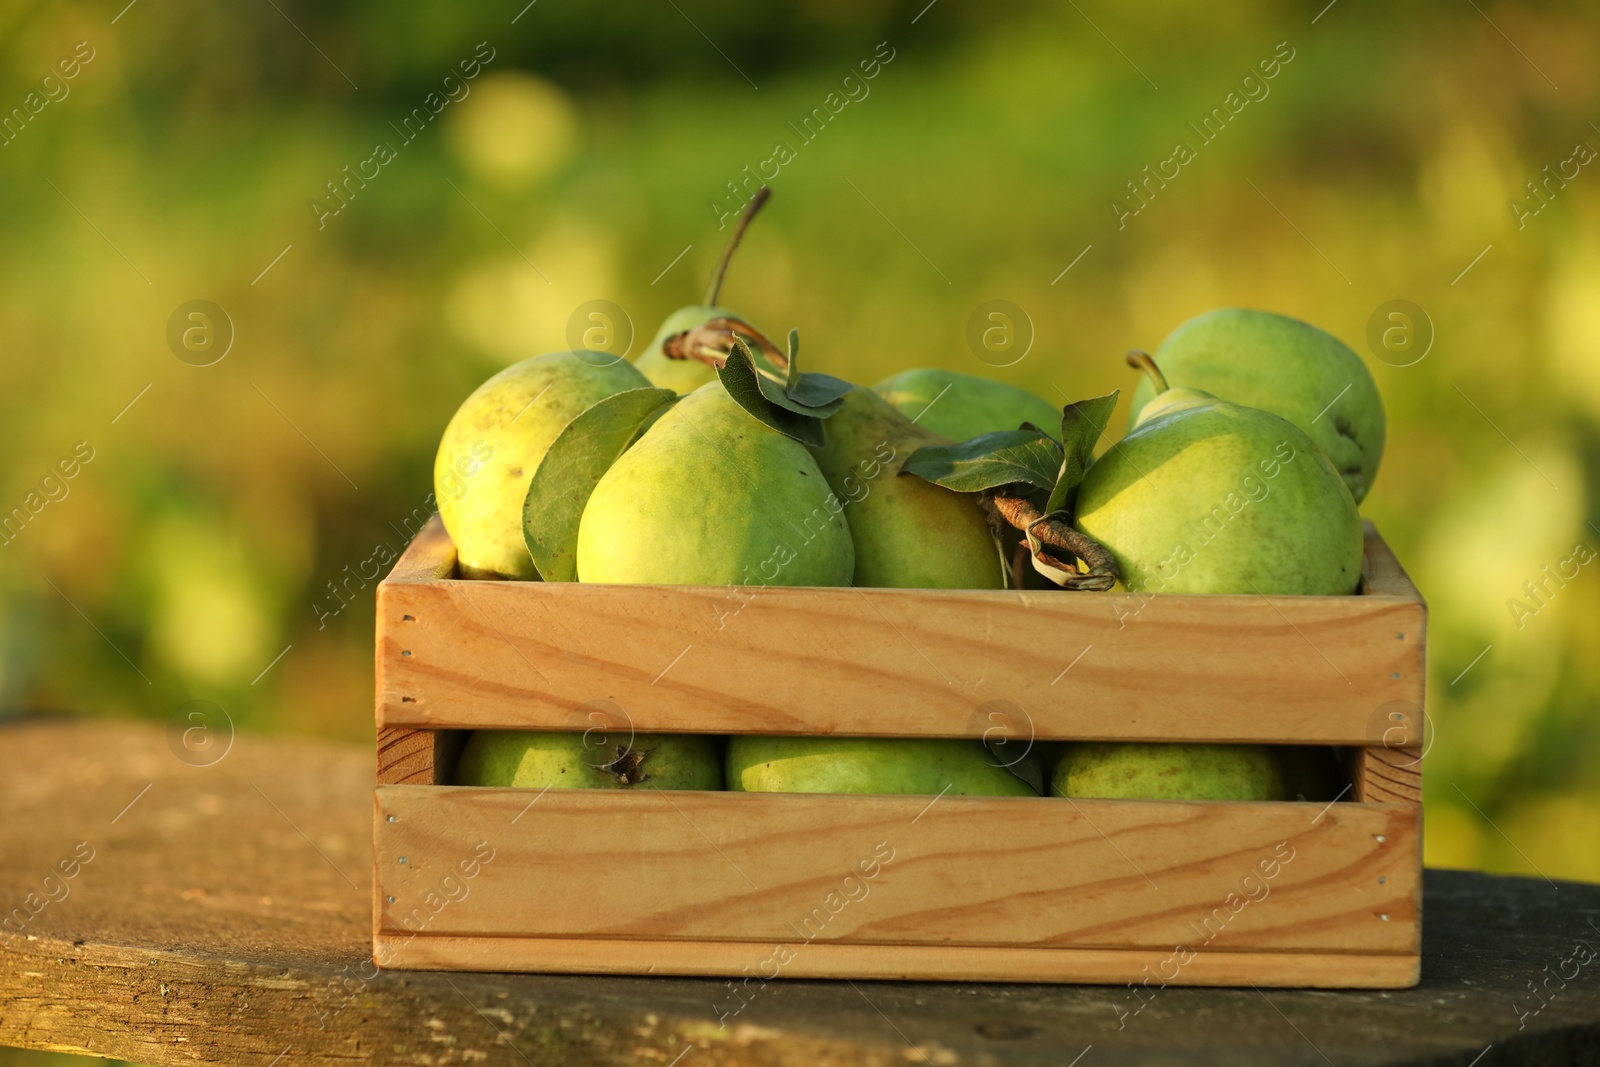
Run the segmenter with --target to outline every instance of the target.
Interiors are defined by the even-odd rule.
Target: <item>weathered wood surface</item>
[[[783,981],[750,985],[744,1002],[722,981],[370,971],[372,749],[239,736],[224,759],[206,768],[176,759],[160,730],[132,724],[31,724],[0,727],[0,902],[20,908],[84,842],[94,853],[15,938],[0,936],[0,1043],[118,1056],[151,1064],[319,1064],[679,1064],[1051,1065],[1184,1064],[1253,1065],[1594,1064],[1600,1056],[1600,959],[1573,970],[1577,940],[1600,949],[1600,886],[1428,871],[1422,986],[1388,993],[1167,989],[1148,994],[1146,1006],[1126,987]]]
[[[508,727],[586,729],[600,717],[641,730],[718,733],[822,733],[863,736],[981,736],[996,730],[1011,736],[1117,740],[1268,741],[1340,744],[1378,744],[1394,726],[1392,715],[1422,708],[1426,606],[1374,529],[1367,528],[1365,595],[1341,597],[1072,594],[1015,591],[586,585],[451,580],[453,549],[437,520],[410,547],[377,593],[377,720],[384,727]]]

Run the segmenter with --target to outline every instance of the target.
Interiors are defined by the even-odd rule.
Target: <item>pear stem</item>
[[[1000,519],[1027,535],[1031,534],[1039,543],[1039,549],[1032,554],[1036,560],[1056,571],[1069,575],[1061,584],[1063,589],[1102,591],[1109,590],[1121,575],[1115,560],[1104,546],[1072,526],[1068,513],[1061,511],[1046,513],[1024,495],[1013,495],[1005,485],[990,490],[985,494],[990,506]],[[1025,539],[1019,547],[1022,552],[1028,552],[1028,543]],[[1087,574],[1076,566],[1079,560],[1087,567]]]
[[[707,308],[716,306],[731,258],[739,245],[746,229],[751,221],[770,197],[771,193],[769,188],[763,184],[757,191],[736,222],[735,227],[713,271],[703,303]]]
[[[1168,390],[1169,384],[1151,356],[1143,350],[1133,349],[1127,353],[1126,360],[1129,365],[1143,372],[1153,385],[1157,395]]]

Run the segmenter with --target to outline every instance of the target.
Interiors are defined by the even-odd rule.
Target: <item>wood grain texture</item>
[[[434,755],[437,731],[419,730],[391,727],[379,727],[377,734],[377,782],[381,784],[411,784],[422,785],[437,784]]]
[[[450,730],[417,730],[380,726],[377,737],[377,783],[385,784],[439,785],[448,781],[467,736],[467,732]]]
[[[663,940],[776,942],[1162,949],[1185,943],[1217,949],[1416,954],[1421,940],[1414,908],[1420,812],[1415,806],[1096,801],[1055,799],[396,787],[378,789],[376,863],[381,892],[379,927],[383,932]],[[934,974],[966,978],[956,953]],[[616,955],[611,967],[629,971],[641,953]]]
[[[1063,1067],[1092,1045],[1077,1067],[1146,1067],[1154,1063],[1218,1067],[1416,1067],[1421,1064],[1591,1063],[1600,1040],[1600,987],[1588,970],[1540,1008],[1526,984],[1560,965],[1600,919],[1600,886],[1449,871],[1427,871],[1422,985],[1390,992],[1156,988],[1055,985],[803,981],[749,984],[741,1001],[723,979],[373,971],[369,888],[373,793],[372,747],[239,734],[227,757],[211,767],[194,767],[175,758],[159,725],[95,721],[0,725],[0,746],[12,770],[0,777],[0,905],[14,909],[80,840],[97,849],[63,900],[48,904],[17,937],[0,936],[0,1043],[181,1067],[199,1064],[294,1067],[425,1065],[642,1067],[779,1067],[948,1067]]]
[[[1378,743],[1386,726],[1382,708],[1422,705],[1425,607],[1373,530],[1367,540],[1370,585],[1396,591],[1348,597],[1203,596],[877,589],[641,587],[416,579],[416,575],[450,570],[448,540],[439,529],[415,543],[401,562],[406,578],[382,582],[378,591],[378,722],[383,726],[584,729],[596,708],[641,730],[747,734],[812,732],[862,736],[977,736],[1003,722],[1011,736],[1090,739]]]
[[[1355,781],[1358,799],[1365,802],[1413,804],[1420,805],[1422,800],[1422,788],[1421,784],[1423,751],[1421,747],[1398,747],[1370,746],[1358,750]]]

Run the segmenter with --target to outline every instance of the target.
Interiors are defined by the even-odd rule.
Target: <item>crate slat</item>
[[[638,730],[754,734],[816,733],[865,736],[980,736],[1003,721],[1009,734],[1045,738],[1373,744],[1383,740],[1385,707],[1422,707],[1425,606],[1374,530],[1367,533],[1368,587],[1386,590],[1348,597],[1163,596],[1005,591],[637,586],[485,582],[416,577],[450,571],[448,539],[436,525],[406,553],[405,575],[382,582],[378,596],[378,724],[385,727],[587,729],[592,711],[631,722]]]
[[[1165,949],[1184,942],[1243,950],[1416,954],[1417,808],[1397,805],[1299,804],[565,790],[525,790],[392,786],[378,789],[377,870],[384,889],[377,924],[386,933],[756,942],[807,940],[895,945],[935,942],[947,945]],[[460,865],[492,855],[470,879]]]

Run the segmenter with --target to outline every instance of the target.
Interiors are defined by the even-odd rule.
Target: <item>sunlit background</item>
[[[449,414],[478,381],[519,358],[566,346],[573,310],[596,299],[622,307],[643,342],[672,308],[698,298],[737,204],[727,188],[789,148],[723,297],[775,336],[799,325],[811,367],[867,383],[916,364],[994,375],[1059,402],[1134,384],[1120,357],[1211,306],[1254,305],[1306,318],[1343,338],[1367,359],[1388,406],[1389,445],[1367,512],[1431,602],[1426,862],[1600,881],[1600,559],[1536,602],[1523,589],[1584,545],[1600,548],[1600,179],[1600,11],[1585,5],[1292,3],[1112,5],[813,0],[772,10],[713,0],[614,5],[557,0],[436,3],[29,2],[0,6],[0,307],[0,514],[25,513],[0,539],[0,704],[7,712],[166,719],[188,699],[216,701],[242,729],[371,739],[373,602],[368,561],[427,513],[433,448]],[[972,310],[994,298],[1021,306],[1035,330],[1028,355],[1003,369],[979,360],[965,340]],[[167,339],[174,311],[200,299],[222,308],[215,349],[203,358]],[[1422,308],[1413,345],[1391,352],[1368,341],[1374,311],[1396,299]],[[1182,140],[1195,157],[1138,201],[1128,189]],[[1191,128],[1216,107],[1229,122],[1208,144]]]

